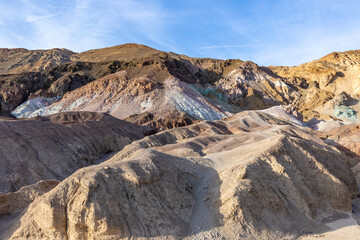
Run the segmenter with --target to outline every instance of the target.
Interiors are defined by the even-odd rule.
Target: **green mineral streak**
[[[355,110],[349,107],[343,105],[334,109],[334,113],[336,117],[343,120],[352,122],[353,123],[358,123],[358,121],[357,114]]]
[[[217,91],[216,90],[213,86],[201,87],[193,85],[191,87],[195,90],[199,92],[204,96],[208,97],[209,98],[216,98],[221,100],[227,103],[229,103],[229,99],[223,94]]]

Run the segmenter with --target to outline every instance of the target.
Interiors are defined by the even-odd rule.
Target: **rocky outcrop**
[[[222,92],[235,104],[239,106],[243,109],[262,109],[279,104],[286,104],[293,100],[296,92],[288,85],[283,80],[283,79],[251,62],[241,62],[229,73],[215,83],[217,89]]]

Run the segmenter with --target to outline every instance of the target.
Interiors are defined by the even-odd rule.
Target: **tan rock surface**
[[[59,180],[42,180],[34,184],[25,186],[20,189],[20,190],[16,192],[0,193],[0,217],[20,212],[28,206],[32,202],[40,196],[49,191],[59,184]]]
[[[22,187],[19,191],[15,192],[4,193],[0,193],[0,239],[9,239],[11,236],[10,232],[16,230],[17,226],[16,221],[21,212],[28,207],[28,205],[44,194],[52,189],[57,185],[58,185],[59,181],[55,180],[42,180],[34,184]]]
[[[279,76],[291,79],[304,78],[310,84],[308,89],[307,89],[301,93],[302,97],[294,102],[307,120],[313,117],[322,118],[327,118],[326,116],[336,117],[342,119],[343,117],[336,114],[336,108],[329,106],[322,108],[325,103],[344,92],[350,96],[358,100],[360,91],[360,50],[355,50],[357,51],[337,52],[329,54],[317,60],[294,67],[279,67],[271,66],[270,69]],[[358,102],[345,106],[358,112],[360,107]]]

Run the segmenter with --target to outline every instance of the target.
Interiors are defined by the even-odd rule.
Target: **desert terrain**
[[[296,66],[260,66],[254,62],[236,59],[195,58],[171,52],[160,51],[144,45],[126,44],[76,53],[66,49],[35,50],[0,48],[0,239],[244,239],[360,239],[360,114],[360,50],[331,53],[319,59]]]

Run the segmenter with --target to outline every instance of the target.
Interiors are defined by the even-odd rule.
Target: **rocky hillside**
[[[165,237],[170,239],[187,238],[235,239],[240,237],[246,239],[277,239],[282,238],[293,239],[305,234],[331,231],[331,225],[326,224],[328,220],[334,218],[352,221],[351,208],[351,200],[358,192],[355,179],[348,164],[348,157],[311,134],[308,130],[259,112],[243,112],[223,121],[204,122],[186,127],[165,131],[133,142],[108,160],[100,164],[80,169],[29,205],[27,209],[13,219],[7,230],[1,235],[15,239],[120,239],[132,237],[161,239]]]
[[[292,67],[265,67],[249,61],[194,58],[174,53],[164,52],[142,45],[127,44],[77,53],[64,49],[42,50],[0,49],[0,239],[265,239],[357,239],[360,234],[360,157],[358,115],[360,108],[359,99],[360,51],[330,54],[315,61]]]
[[[229,116],[244,109],[262,109],[281,104],[288,104],[298,96],[297,92],[280,77],[271,72],[268,68],[260,67],[254,63],[237,60],[224,60],[191,58],[183,55],[163,52],[141,45],[131,44],[127,44],[109,48],[100,49],[72,55],[69,63],[60,64],[49,70],[29,73],[15,74],[3,76],[3,83],[2,106],[3,112],[10,111],[17,117],[27,117],[65,111],[89,110],[109,113],[116,117],[123,119],[128,118],[162,129],[186,125],[197,120],[214,120]],[[108,85],[109,78],[114,86]],[[86,102],[85,106],[80,102]],[[25,101],[22,106],[18,105]],[[146,119],[142,118],[145,114]]]
[[[292,110],[302,114],[305,121],[316,119],[335,120],[352,123],[358,123],[357,113],[360,108],[358,103],[359,79],[359,51],[352,51],[341,53],[333,53],[317,60],[294,67],[261,67],[252,62],[237,60],[222,60],[202,58],[193,58],[173,53],[162,52],[143,45],[126,44],[108,48],[92,50],[78,54],[71,53],[67,50],[44,50],[29,51],[20,49],[4,50],[4,63],[16,62],[12,68],[0,77],[1,84],[0,98],[3,114],[11,112],[18,117],[26,117],[63,111],[88,110],[111,113],[117,118],[134,120],[138,123],[147,124],[162,129],[186,125],[197,120],[212,120],[231,115],[242,110],[263,109],[276,105],[290,105]],[[115,86],[111,91],[104,82],[107,79],[116,79],[123,89],[132,89],[131,93],[127,90],[114,94]],[[96,85],[98,95],[85,95],[93,90]],[[76,101],[91,101],[85,105],[80,103],[69,105]],[[115,109],[133,109],[123,114]],[[144,84],[150,84],[151,88],[144,92]],[[24,57],[30,55],[41,56],[36,58]],[[49,64],[44,59],[54,58]],[[63,97],[67,93],[76,89],[76,91]],[[175,99],[169,102],[168,95]],[[96,84],[86,85],[95,80]],[[180,120],[175,122],[170,120],[175,118]],[[58,102],[47,108],[52,102]],[[169,109],[162,109],[169,104]],[[207,109],[203,112],[197,109]],[[16,109],[21,103],[25,104]],[[10,52],[7,57],[6,51]]]

